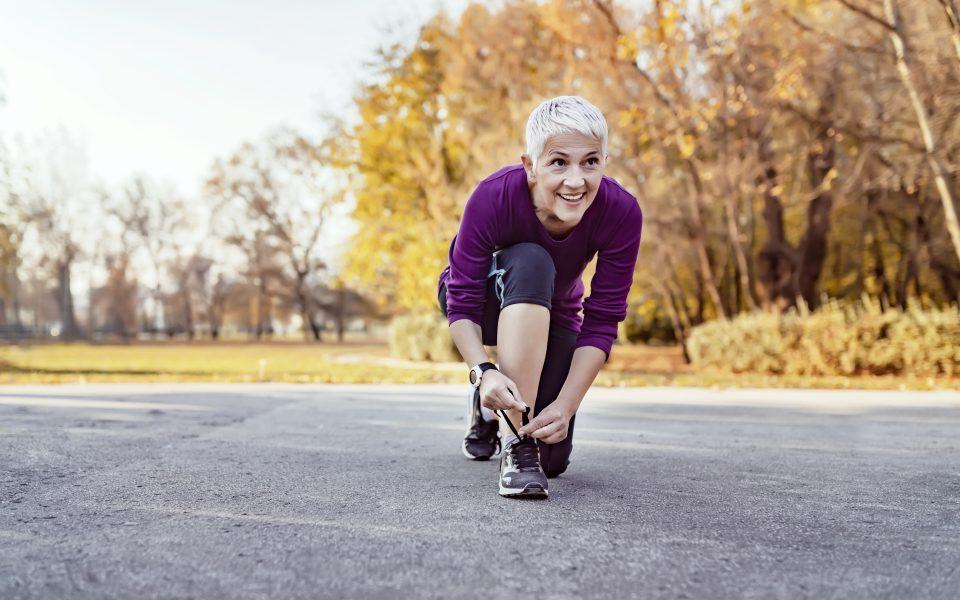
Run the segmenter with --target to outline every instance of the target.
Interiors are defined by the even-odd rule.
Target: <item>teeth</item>
[[[584,192],[574,196],[565,195],[563,194],[558,194],[563,198],[570,201],[576,201],[580,199],[584,196]]]

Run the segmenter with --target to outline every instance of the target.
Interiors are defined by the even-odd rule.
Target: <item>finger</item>
[[[504,399],[506,404],[505,408],[511,410],[517,410],[521,412],[524,412],[528,410],[528,406],[518,399],[518,393],[511,389],[512,382],[505,385],[502,396]]]
[[[553,422],[533,431],[530,435],[537,439],[545,439],[564,429],[564,425],[563,422],[558,420]]]
[[[508,379],[507,382],[507,386],[509,390],[512,395],[515,404],[515,408],[522,411],[527,409],[526,405],[523,401],[519,390],[516,385],[513,381]]]
[[[492,392],[490,392],[486,396],[481,397],[481,405],[491,410],[496,410],[501,408],[501,403],[498,397]]]
[[[561,442],[567,437],[567,431],[568,430],[564,429],[552,435],[547,438],[541,439],[542,442],[548,444],[553,444]]]
[[[496,390],[496,396],[499,401],[499,408],[506,410],[511,410],[515,409],[515,402],[509,391],[505,387],[500,389]]]
[[[545,443],[554,443],[555,438],[560,435],[565,436],[565,432],[567,431],[567,424],[561,420],[558,420],[547,425],[533,432],[531,436]]]
[[[553,421],[553,419],[548,413],[543,413],[532,420],[526,425],[522,427],[519,431],[522,434],[533,432],[547,425]]]

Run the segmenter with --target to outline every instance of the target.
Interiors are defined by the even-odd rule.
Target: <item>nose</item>
[[[582,189],[585,185],[585,179],[581,176],[568,176],[564,181],[565,186],[569,189],[576,190]]]

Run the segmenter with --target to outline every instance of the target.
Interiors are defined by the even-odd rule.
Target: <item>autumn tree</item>
[[[533,3],[511,2],[500,11],[477,4],[468,6],[457,23],[440,14],[422,26],[412,47],[396,44],[380,50],[371,82],[355,96],[360,118],[343,136],[353,183],[354,217],[359,225],[345,269],[346,279],[373,296],[383,310],[423,310],[434,307],[437,276],[445,262],[449,243],[471,190],[485,175],[506,164],[518,161],[523,148],[523,129],[528,111],[544,97],[561,93],[572,80],[564,75],[566,44],[544,26],[542,9]]]
[[[217,201],[217,214],[227,241],[246,255],[249,272],[258,282],[261,307],[267,306],[269,280],[281,283],[284,276],[291,284],[274,287],[273,295],[287,296],[295,305],[303,321],[304,335],[320,340],[320,328],[311,289],[326,266],[321,254],[324,249],[322,235],[326,217],[330,209],[339,199],[337,188],[324,177],[319,145],[289,130],[277,130],[258,143],[245,143],[229,157],[216,161],[206,184],[207,193]]]
[[[147,330],[160,331],[165,323],[162,300],[165,285],[170,277],[170,268],[181,251],[180,247],[190,232],[191,215],[186,200],[170,185],[157,182],[142,175],[135,175],[122,184],[118,192],[104,195],[108,214],[119,223],[119,247],[129,255],[130,264],[135,264],[144,269],[139,281],[148,288],[149,305],[145,309]]]
[[[561,94],[582,94],[603,109],[611,126],[609,173],[639,195],[645,214],[645,230],[632,301],[650,303],[650,291],[657,295],[678,340],[701,321],[756,310],[781,311],[798,304],[816,308],[823,297],[856,298],[865,293],[904,307],[910,297],[937,302],[955,300],[960,281],[951,212],[957,189],[958,74],[955,2],[947,0],[884,0],[883,6],[847,0],[759,0],[750,3],[657,1],[638,6],[607,0],[554,0],[538,3],[516,1],[493,7],[471,3],[456,21],[439,14],[423,26],[414,44],[389,47],[376,56],[374,78],[356,97],[360,120],[345,132],[359,228],[347,274],[378,292],[382,305],[400,310],[433,310],[435,282],[468,193],[484,175],[515,159],[522,147],[522,127],[529,109],[543,98]]]
[[[68,340],[83,336],[76,315],[72,280],[74,268],[90,241],[84,234],[90,232],[88,225],[94,214],[90,209],[95,200],[88,182],[87,166],[83,147],[63,130],[56,133],[36,137],[30,143],[20,139],[18,151],[19,158],[12,170],[10,182],[16,221],[25,224],[24,245],[32,248],[33,252],[29,259],[30,263],[51,276],[60,324],[60,334]]]

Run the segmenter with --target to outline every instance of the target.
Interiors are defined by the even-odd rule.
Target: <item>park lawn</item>
[[[383,344],[227,343],[174,343],[100,344],[44,344],[0,347],[0,383],[149,382],[250,382],[267,381],[300,382],[363,383],[385,381],[416,383],[447,381],[444,373],[428,364],[382,364],[389,359],[389,349]]]
[[[311,344],[290,342],[261,343],[160,342],[127,344],[46,344],[0,346],[0,384],[126,382],[290,382],[357,383],[465,383],[465,369],[461,363],[437,363],[406,361],[391,358],[386,344],[351,342],[342,344],[328,343]],[[642,346],[617,346],[595,384],[602,386],[652,386],[897,389],[918,390],[945,389],[960,390],[960,378],[876,377],[794,377],[697,371],[684,363],[679,349]]]

